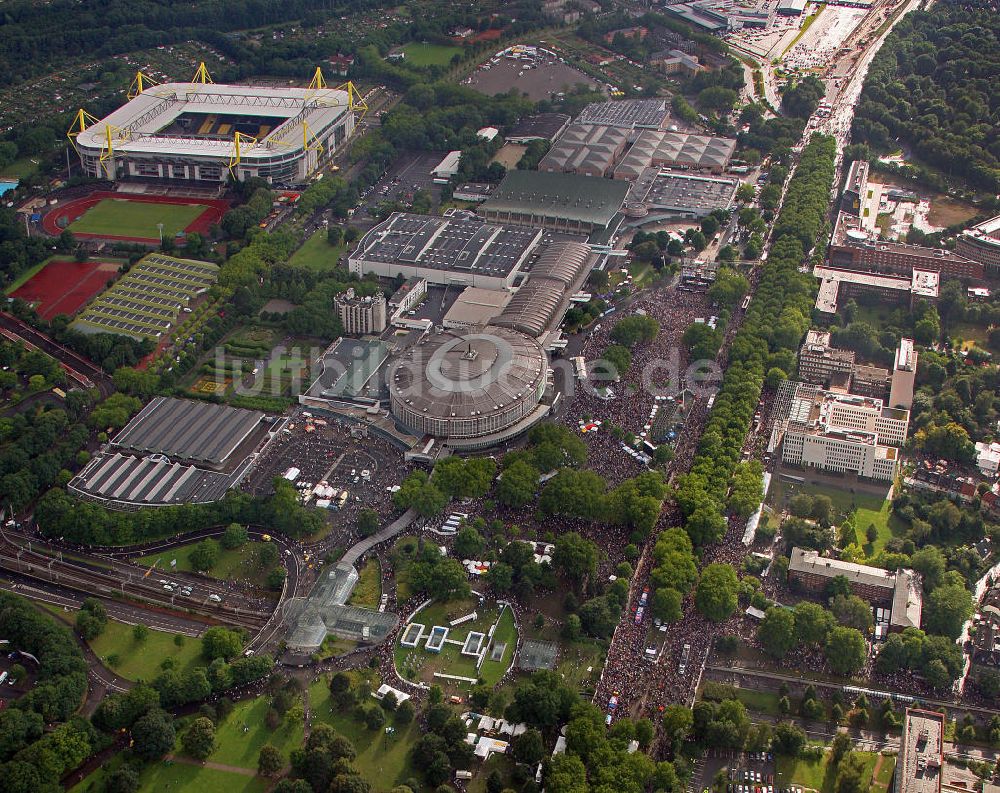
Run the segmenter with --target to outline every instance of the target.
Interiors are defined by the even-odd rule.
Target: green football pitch
[[[159,238],[158,224],[163,223],[163,239],[174,237],[178,231],[182,231],[207,209],[205,205],[167,204],[111,199],[103,199],[68,227],[70,231],[88,234],[145,238],[155,240]]]

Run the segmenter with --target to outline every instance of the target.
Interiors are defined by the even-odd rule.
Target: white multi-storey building
[[[853,474],[863,478],[885,481],[894,480],[899,464],[899,447],[905,444],[909,414],[906,410],[886,408],[879,399],[826,392],[807,389],[793,399],[789,418],[784,429],[782,448],[782,461],[787,464],[826,471]]]

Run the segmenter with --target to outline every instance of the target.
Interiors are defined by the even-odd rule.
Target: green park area
[[[817,793],[835,793],[839,768],[830,764],[831,753],[825,751],[819,757],[808,755],[794,758],[779,756],[776,760],[775,788],[779,790],[791,786],[798,786]],[[862,788],[872,793],[887,793],[896,760],[895,756],[885,756],[877,753],[856,751],[851,754],[860,760],[859,770],[862,781]]]
[[[346,249],[346,245],[331,246],[327,240],[327,229],[321,228],[306,240],[292,255],[288,262],[289,266],[314,271],[326,271],[334,268]]]
[[[272,781],[257,776],[216,769],[199,763],[173,760],[165,760],[145,767],[139,776],[140,785],[138,793],[160,793],[167,790],[173,793],[263,793],[271,787]],[[104,779],[108,772],[115,770],[120,764],[115,757],[111,762],[70,789],[70,793],[101,793],[105,790]]]
[[[229,550],[220,547],[216,562],[204,573],[215,578],[224,580],[237,579],[248,579],[252,580],[260,575],[262,567],[260,558],[261,548],[267,543],[250,541],[239,548]],[[193,553],[197,556],[198,543],[191,543],[173,549],[142,557],[134,561],[143,566],[157,565],[152,575],[174,572],[199,572],[191,558]],[[171,564],[176,559],[176,566]]]
[[[279,749],[287,761],[290,751],[301,746],[304,739],[303,721],[300,713],[298,718],[293,718],[295,707],[287,713],[277,728],[272,730],[266,725],[266,715],[271,705],[267,696],[238,702],[231,713],[216,728],[216,747],[207,762],[256,770],[261,747],[267,742]]]
[[[183,672],[199,665],[207,666],[207,662],[201,656],[202,644],[200,639],[149,629],[142,638],[136,636],[134,626],[109,620],[100,635],[89,642],[92,650],[115,673],[129,680],[153,680],[162,670],[162,664],[169,658],[174,669]]]
[[[359,571],[359,580],[352,593],[349,603],[356,606],[375,608],[379,606],[381,595],[381,568],[377,557],[366,561]]]
[[[373,731],[362,721],[354,717],[350,708],[338,708],[332,701],[328,681],[325,677],[309,685],[309,698],[313,724],[322,723],[328,724],[353,743],[358,755],[353,764],[375,790],[388,790],[416,774],[409,761],[410,750],[422,734],[420,726],[415,722],[394,727],[393,732],[387,734],[384,727]],[[386,714],[388,724],[393,723],[392,714]]]
[[[158,224],[163,223],[163,238],[172,238],[188,226],[206,210],[204,205],[177,205],[113,199],[104,199],[90,209],[80,218],[69,225],[69,230],[75,233],[136,237],[155,239],[159,236]]]
[[[500,609],[494,602],[480,607],[474,598],[446,603],[434,602],[416,614],[412,621],[424,625],[424,637],[417,647],[407,647],[397,642],[394,657],[397,671],[405,678],[438,685],[447,690],[469,690],[473,684],[466,681],[436,677],[435,673],[473,679],[481,679],[486,685],[495,686],[511,664],[517,641],[517,631],[512,612],[509,608]],[[475,656],[462,655],[462,645],[471,631],[487,635],[495,621],[497,626],[481,667],[477,670]],[[435,626],[444,626],[450,629],[440,653],[426,650],[426,637]],[[474,612],[476,617],[453,627],[449,623]],[[497,660],[492,660],[494,648],[504,644],[503,652]]]
[[[38,167],[38,161],[28,157],[23,157],[12,162],[7,165],[0,168],[0,181],[23,179],[36,171]]]
[[[831,485],[820,485],[784,482],[778,477],[773,480],[768,496],[768,503],[776,510],[788,509],[789,502],[797,495],[826,496],[830,498],[834,510],[833,524],[839,528],[848,522],[854,527],[858,543],[869,556],[879,552],[894,535],[902,530],[897,518],[891,514],[891,501],[887,499],[885,492],[870,492],[856,488],[851,492],[852,485],[846,482],[842,488]],[[875,526],[876,536],[874,543],[869,543],[866,538],[869,525]]]
[[[406,61],[417,67],[430,66],[448,66],[455,54],[461,54],[462,50],[457,46],[422,43],[410,43],[403,47]]]

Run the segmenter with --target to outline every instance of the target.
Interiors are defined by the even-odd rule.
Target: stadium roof
[[[537,230],[498,224],[489,224],[473,216],[438,217],[394,212],[386,221],[370,230],[360,241],[351,258],[357,260],[416,266],[437,270],[505,277],[515,270],[541,233]]]
[[[111,443],[115,446],[139,452],[162,454],[182,459],[211,464],[223,464],[242,442],[257,428],[264,417],[264,413],[208,403],[170,398],[156,397],[117,434]]]
[[[515,170],[509,171],[493,195],[482,206],[484,211],[526,213],[583,222],[602,227],[609,224],[621,207],[629,188],[626,182],[572,174]]]
[[[339,90],[193,83],[168,83],[150,87],[100,121],[87,128],[76,137],[77,145],[92,150],[104,150],[107,145],[107,134],[110,126],[115,150],[120,153],[139,153],[186,154],[228,158],[236,152],[233,138],[206,138],[191,134],[159,134],[183,113],[257,115],[283,119],[259,143],[241,142],[241,158],[271,157],[285,153],[296,140],[302,146],[301,123],[305,120],[313,132],[319,132],[349,110],[348,92]]]

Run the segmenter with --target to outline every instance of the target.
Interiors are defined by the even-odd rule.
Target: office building
[[[334,302],[345,334],[355,336],[381,333],[387,327],[387,304],[384,296],[380,291],[373,296],[357,296],[354,289],[350,288],[344,293],[335,297]]]
[[[902,338],[895,354],[891,380],[889,400],[888,404],[890,408],[902,408],[908,410],[912,407],[918,356],[913,339]]]
[[[914,571],[906,569],[892,571],[821,556],[817,551],[793,547],[789,558],[788,579],[797,589],[818,596],[825,596],[828,584],[833,578],[842,577],[847,580],[851,593],[873,605],[889,609],[889,629],[900,631],[910,627],[920,628],[922,609],[921,579]]]
[[[849,474],[878,481],[893,481],[898,470],[900,457],[899,447],[905,444],[909,414],[907,410],[886,408],[880,399],[818,390],[802,386],[791,400],[788,418],[783,428],[782,441],[782,463],[790,465],[836,473]]]
[[[894,776],[893,793],[940,793],[942,786],[943,750],[945,727],[945,717],[942,713],[915,708],[907,708],[905,715],[899,755]]]
[[[983,265],[988,273],[993,277],[1000,276],[1000,215],[965,230],[958,238],[955,251],[958,254]]]
[[[810,329],[807,333],[806,339],[799,352],[799,379],[804,382],[822,385],[827,384],[832,376],[836,374],[852,375],[855,363],[855,353],[852,351],[837,349],[831,346],[831,336],[829,332]]]

